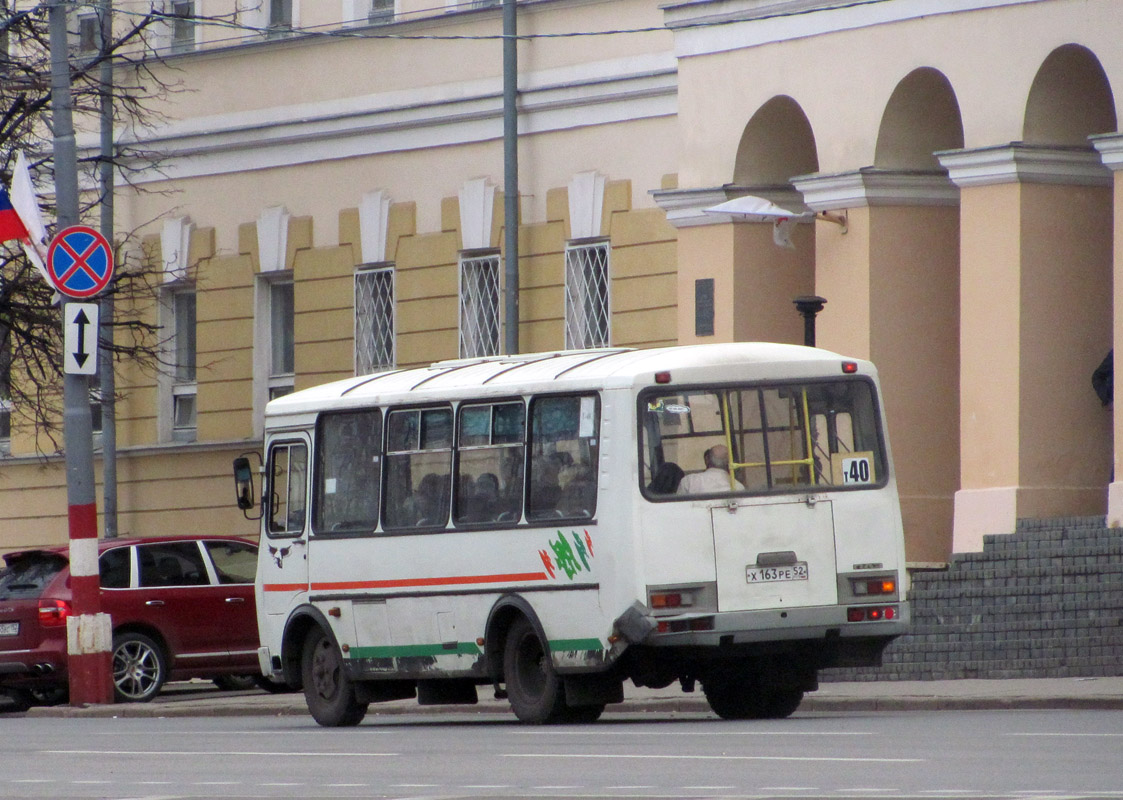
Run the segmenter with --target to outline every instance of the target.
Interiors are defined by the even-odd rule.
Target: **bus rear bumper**
[[[903,600],[884,604],[884,608],[892,608],[892,618],[888,619],[882,614],[876,614],[874,619],[850,621],[847,606],[829,606],[687,615],[655,618],[657,628],[642,641],[645,646],[664,647],[728,647],[736,645],[791,641],[863,639],[880,639],[889,640],[908,632],[911,618],[909,604]]]

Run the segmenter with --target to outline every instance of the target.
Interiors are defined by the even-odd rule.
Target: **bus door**
[[[803,606],[834,605],[837,601],[834,529],[832,503],[826,500],[793,500],[786,502],[766,502],[747,500],[711,508],[717,581],[718,611],[722,612]]]
[[[272,440],[268,450],[264,536],[261,543],[260,574],[264,611],[268,614],[281,614],[292,608],[300,595],[306,595],[308,590],[307,530],[309,442],[303,433]]]

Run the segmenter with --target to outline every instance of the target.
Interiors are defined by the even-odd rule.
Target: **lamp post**
[[[795,298],[793,302],[804,320],[804,346],[816,347],[816,335],[815,320],[816,316],[823,308],[826,303],[826,299],[815,295],[806,295]]]

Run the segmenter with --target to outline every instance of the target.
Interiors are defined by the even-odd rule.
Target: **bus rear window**
[[[703,387],[672,392],[652,391],[641,396],[643,484],[648,497],[803,491],[820,487],[862,488],[881,485],[887,477],[872,384],[862,379],[734,387]]]

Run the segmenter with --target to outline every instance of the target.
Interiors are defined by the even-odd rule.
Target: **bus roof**
[[[822,375],[845,360],[856,363],[860,374],[875,374],[873,364],[820,349],[786,344],[753,342],[686,345],[645,349],[613,348],[562,351],[442,361],[429,366],[388,371],[340,380],[296,392],[271,401],[266,410],[267,418],[383,403],[420,403],[459,397],[498,397],[530,392],[578,390],[593,387],[611,388],[655,384],[655,372],[669,372],[673,383],[714,382],[714,368],[721,368],[721,381],[797,378]]]

